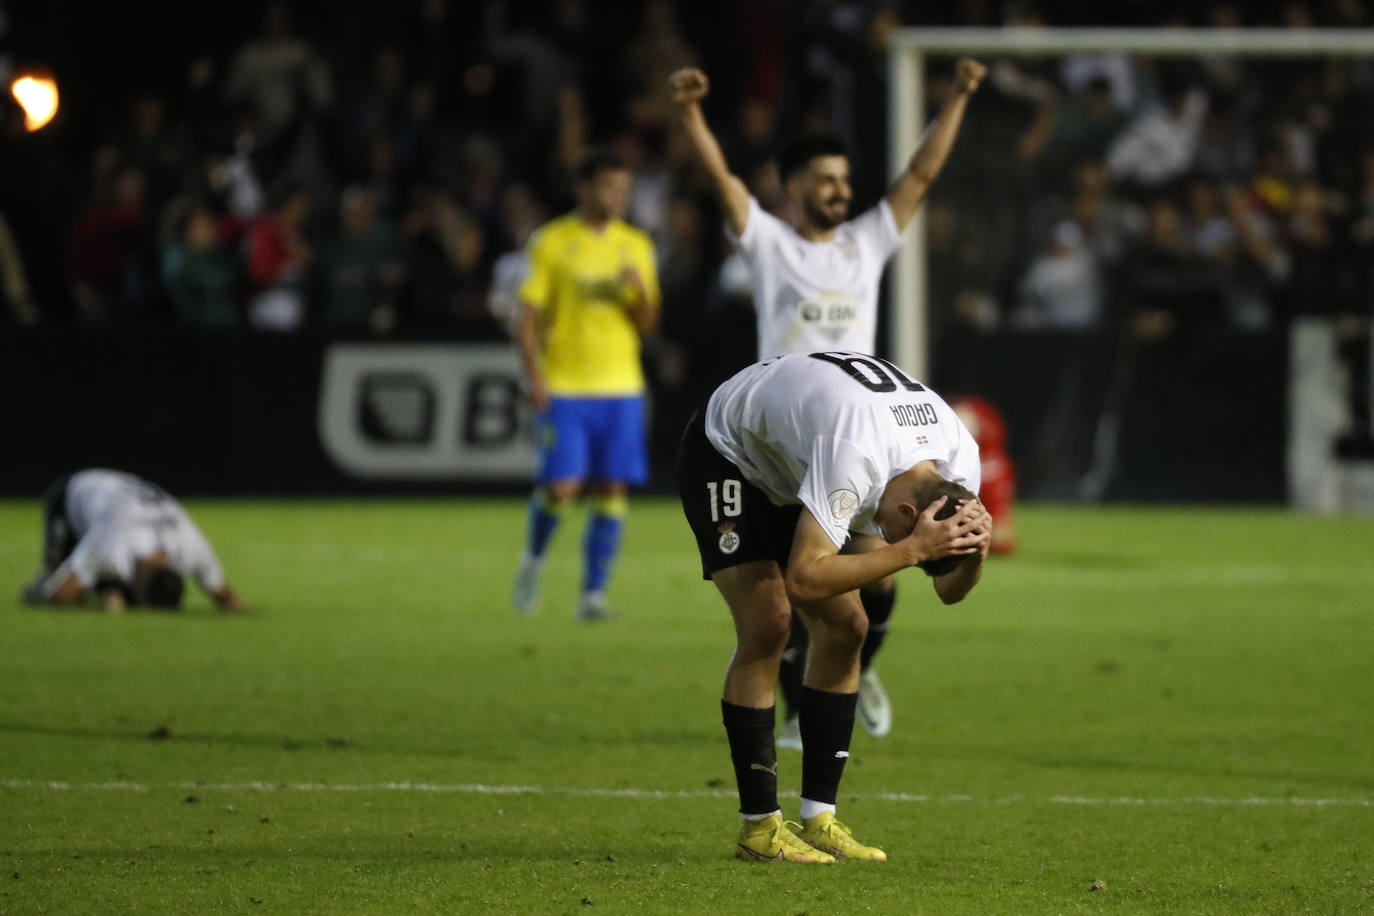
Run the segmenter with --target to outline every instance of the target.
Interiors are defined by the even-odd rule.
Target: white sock
[[[801,803],[800,815],[803,821],[807,820],[823,812],[835,813],[836,809],[836,804],[831,804],[823,803],[802,797]]]
[[[781,812],[779,808],[773,812],[762,814],[742,814],[743,821],[754,823],[758,822],[775,815],[781,816]]]

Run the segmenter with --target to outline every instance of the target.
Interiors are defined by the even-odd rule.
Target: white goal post
[[[894,175],[904,167],[918,143],[922,127],[926,122],[924,81],[926,56],[1024,57],[1113,52],[1163,56],[1225,55],[1286,57],[1301,56],[1374,56],[1374,30],[1362,29],[1025,28],[904,28],[895,30],[889,51],[889,172]],[[926,276],[924,206],[917,213],[897,253],[890,283],[889,333],[891,354],[898,365],[925,380],[929,375],[928,346],[929,311]]]

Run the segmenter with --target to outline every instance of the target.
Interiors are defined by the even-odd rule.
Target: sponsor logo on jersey
[[[830,325],[841,324],[850,324],[856,322],[859,317],[859,309],[854,303],[847,301],[823,301],[805,300],[799,304],[799,315],[802,321],[810,323],[823,322]]]
[[[766,334],[781,334],[780,346],[786,350],[823,345],[817,338],[821,338],[837,345],[849,338],[862,337],[869,333],[868,326],[871,318],[862,305],[868,294],[867,288],[845,291],[822,289],[804,293],[792,285],[784,285],[775,297],[768,322],[771,327]],[[783,322],[788,327],[783,331]]]
[[[833,518],[838,522],[844,522],[851,518],[857,510],[859,505],[859,496],[853,489],[841,488],[831,492],[828,497],[829,507]]]
[[[619,302],[623,285],[617,276],[592,276],[576,278],[577,295],[586,301]]]
[[[798,298],[795,308],[795,326],[809,335],[819,335],[837,344],[848,335],[856,333],[865,324],[860,307],[856,301],[843,293],[832,291],[824,291],[811,298]]]

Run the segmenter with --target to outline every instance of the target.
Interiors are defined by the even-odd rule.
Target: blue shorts
[[[539,462],[536,482],[543,484],[569,479],[642,484],[647,478],[648,462],[645,442],[643,395],[625,397],[587,398],[553,396],[548,411],[535,418],[535,439]]]

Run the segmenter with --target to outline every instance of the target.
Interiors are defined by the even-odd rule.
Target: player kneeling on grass
[[[224,612],[242,610],[241,600],[225,581],[224,573],[209,543],[176,500],[159,487],[127,473],[92,468],[58,480],[49,488],[44,507],[44,565],[23,595],[25,602],[32,605],[72,606],[85,604],[93,592],[106,610],[120,611],[128,604],[169,609],[179,609],[184,589],[183,575],[190,575]]]
[[[883,359],[850,352],[817,352],[772,358],[748,367],[721,385],[689,423],[679,454],[679,486],[685,514],[696,536],[706,578],[713,580],[732,613],[738,642],[725,676],[722,710],[744,818],[736,854],[743,858],[829,863],[838,857],[885,861],[883,850],[859,843],[835,817],[835,804],[853,730],[866,618],[857,591],[864,584],[914,565],[925,569],[944,603],[960,602],[978,582],[990,541],[993,521],[974,494],[980,483],[978,446],[943,399]],[[773,688],[796,606],[812,638],[799,713],[803,746],[801,823],[783,822],[778,802]],[[878,536],[887,544],[869,553],[840,553],[852,530]]]

